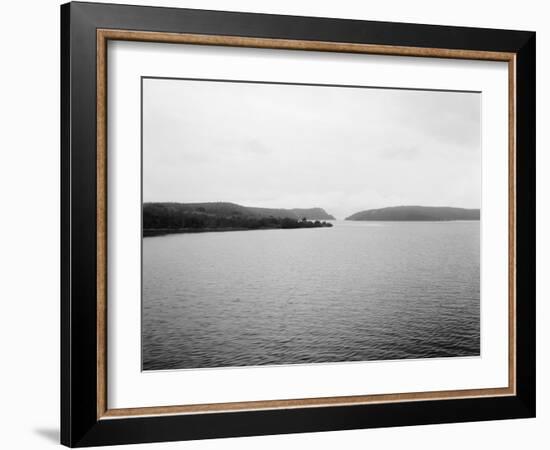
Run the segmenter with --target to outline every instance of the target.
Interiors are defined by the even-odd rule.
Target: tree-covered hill
[[[463,220],[480,220],[480,209],[469,209],[449,207],[406,206],[396,206],[377,209],[372,209],[358,212],[346,218],[346,220],[365,221],[440,221]]]
[[[215,202],[211,203],[143,203],[143,228],[144,236],[180,232],[220,231],[281,228],[283,229],[296,228],[331,227],[330,223],[319,221],[322,217],[333,218],[320,208],[302,209],[275,209],[247,207],[232,203],[224,202]]]

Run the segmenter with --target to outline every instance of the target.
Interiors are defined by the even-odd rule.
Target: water
[[[354,222],[336,221],[333,228],[245,231],[178,234],[143,239],[143,370],[378,360],[480,355],[480,259],[479,222]]]

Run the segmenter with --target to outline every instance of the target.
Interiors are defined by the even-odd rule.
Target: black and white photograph
[[[190,369],[480,356],[481,93],[475,92],[216,80],[142,77],[142,370]]]
[[[47,18],[51,5],[36,6],[21,39],[7,40],[19,69],[5,71],[23,82],[6,83],[10,115],[22,118],[22,127],[8,127],[7,153],[22,161],[6,165],[9,184],[5,238],[9,265],[22,268],[20,277],[8,276],[6,346],[9,367],[6,415],[8,447],[40,448],[58,442],[70,448],[157,443],[239,448],[351,448],[359,446],[461,450],[489,441],[501,450],[516,450],[548,429],[539,411],[546,394],[537,384],[541,367],[539,316],[545,269],[544,209],[537,208],[541,169],[536,130],[540,118],[540,45],[549,46],[542,29],[542,9],[534,5],[492,8],[477,3],[453,10],[397,0],[389,4],[294,2],[160,2],[154,5],[69,1]],[[59,68],[36,78],[36,68],[45,65],[50,42]],[[43,110],[21,103],[21,91],[34,100],[48,99]],[[48,283],[55,288],[58,307],[47,300]],[[49,137],[58,139],[60,154],[52,156]],[[59,191],[57,209],[49,184]]]

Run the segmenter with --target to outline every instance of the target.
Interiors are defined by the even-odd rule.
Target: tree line
[[[204,231],[220,229],[246,229],[244,230],[279,228],[284,229],[326,227],[332,227],[332,224],[325,221],[301,219],[296,219],[285,217],[244,215],[242,211],[236,210],[223,214],[208,212],[202,207],[198,207],[191,209],[168,208],[161,204],[144,204],[143,209],[143,225],[144,231],[149,230],[182,231]]]

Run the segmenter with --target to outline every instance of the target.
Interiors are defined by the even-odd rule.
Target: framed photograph
[[[535,417],[535,32],[518,31],[71,2],[61,7],[61,192],[62,211],[61,386],[61,441],[69,447]]]

